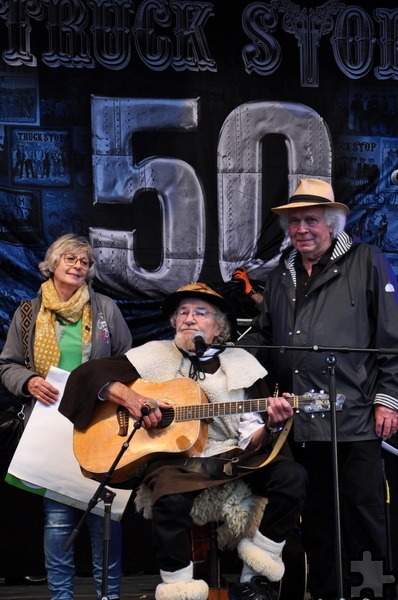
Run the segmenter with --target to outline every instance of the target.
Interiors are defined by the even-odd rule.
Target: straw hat
[[[162,305],[162,313],[168,319],[184,298],[197,298],[203,300],[216,307],[226,314],[231,326],[231,333],[233,338],[236,334],[237,322],[233,308],[220,294],[206,284],[199,282],[192,282],[192,283],[185,285],[169,295],[164,301]]]
[[[349,209],[347,205],[341,203],[335,202],[333,188],[329,183],[324,180],[309,178],[299,180],[299,184],[296,190],[290,198],[288,204],[277,207],[271,209],[272,212],[278,214],[287,209],[302,208],[304,207],[320,205],[343,210],[347,214],[349,213]]]

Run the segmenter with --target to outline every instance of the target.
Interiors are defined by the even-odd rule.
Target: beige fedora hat
[[[349,213],[349,209],[347,205],[341,203],[335,202],[333,188],[329,183],[320,179],[310,178],[300,179],[297,189],[290,198],[288,204],[277,207],[271,209],[272,212],[278,214],[285,210],[290,209],[319,205],[328,206],[332,208],[341,209],[347,214]]]

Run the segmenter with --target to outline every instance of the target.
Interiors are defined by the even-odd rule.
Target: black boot
[[[240,583],[236,583],[231,586],[228,591],[229,596],[229,600],[277,600],[278,596],[278,592],[274,588],[270,581],[266,577],[258,576],[253,576],[250,582]]]

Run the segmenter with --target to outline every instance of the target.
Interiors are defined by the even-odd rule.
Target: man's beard
[[[187,352],[195,353],[195,344],[192,340],[192,336],[193,334],[190,336],[184,334],[180,332],[175,335],[174,341],[178,348],[179,348]]]

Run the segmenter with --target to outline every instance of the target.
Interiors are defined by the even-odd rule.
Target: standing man
[[[398,349],[398,304],[397,281],[391,267],[379,248],[353,240],[344,230],[348,209],[346,205],[334,201],[333,188],[325,180],[302,179],[288,204],[272,209],[280,218],[281,227],[290,235],[291,244],[282,255],[279,265],[271,271],[265,283],[263,303],[259,305],[261,314],[253,320],[251,332],[242,340],[241,344],[307,347],[311,349],[317,346],[365,349],[359,352],[346,350],[336,353],[336,392],[346,396],[342,411],[337,413],[337,424],[344,582],[346,597],[350,596],[350,560],[361,560],[363,551],[370,551],[374,561],[387,557],[387,534],[381,456],[381,442],[395,433],[398,427],[398,356],[387,351]],[[309,587],[313,599],[334,600],[336,595],[334,496],[332,469],[330,415],[299,412],[294,417],[292,448],[296,459],[305,466],[309,477],[309,488],[302,523],[304,544],[309,564]],[[267,367],[279,385],[295,394],[302,394],[310,390],[329,390],[328,352],[262,350],[254,352]]]

